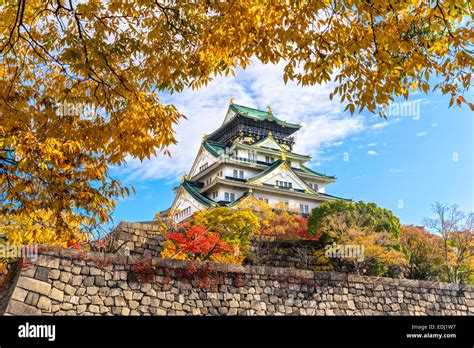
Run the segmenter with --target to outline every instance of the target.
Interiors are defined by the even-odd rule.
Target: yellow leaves
[[[116,198],[130,193],[111,183],[106,167],[121,164],[130,156],[141,160],[156,155],[157,150],[169,154],[168,146],[177,143],[172,129],[184,117],[172,106],[163,104],[155,90],[170,92],[200,88],[219,75],[233,75],[239,66],[245,69],[255,57],[265,63],[285,62],[284,83],[293,80],[305,86],[334,81],[336,88],[328,97],[340,96],[350,114],[365,108],[374,113],[376,104],[385,103],[395,95],[407,97],[418,90],[429,93],[429,75],[436,72],[440,77],[439,91],[453,95],[450,105],[473,104],[461,97],[471,88],[472,54],[468,45],[473,27],[459,23],[462,18],[470,15],[470,3],[466,1],[439,1],[434,8],[421,1],[401,2],[376,1],[370,4],[362,1],[316,1],[296,2],[239,0],[228,2],[199,0],[194,2],[171,3],[161,9],[152,2],[109,2],[92,1],[59,8],[57,2],[26,2],[22,20],[25,25],[19,28],[14,26],[15,16],[12,5],[0,8],[0,15],[6,25],[0,26],[0,34],[5,38],[12,34],[12,42],[6,43],[0,64],[0,114],[2,118],[0,145],[13,149],[16,162],[5,169],[11,187],[6,187],[6,180],[0,181],[9,198],[2,209],[13,215],[23,210],[31,213],[43,209],[69,213],[73,206],[87,216],[92,213],[101,222],[109,214]],[[89,106],[97,115],[89,119],[75,115],[60,118],[54,111],[67,104]],[[30,39],[27,28],[34,34],[35,42]],[[12,187],[24,187],[21,191]]]
[[[351,114],[353,114],[355,110],[355,105],[352,103],[348,103],[345,108],[344,111],[345,111],[349,110]],[[344,96],[343,97],[344,99]]]
[[[55,227],[56,217],[49,212],[43,210],[36,212],[35,219],[31,219],[28,215],[8,216],[0,215],[0,233],[5,233],[8,238],[8,243],[15,245],[54,245],[66,247],[68,241],[72,239],[81,240],[85,240],[86,236],[81,233],[79,229],[74,229],[58,231]],[[72,217],[71,221],[76,220]]]

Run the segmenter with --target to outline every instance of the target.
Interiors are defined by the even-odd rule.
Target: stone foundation
[[[159,257],[163,249],[164,237],[159,231],[158,225],[151,222],[149,223],[134,223],[122,221],[108,236],[114,240],[112,251],[122,255],[138,255],[140,256],[149,254],[146,256]]]
[[[357,276],[330,272],[316,272],[286,268],[228,265],[182,261],[157,258],[127,257],[116,254],[86,253],[81,251],[51,247],[41,247],[38,259],[29,261],[18,267],[16,278],[2,295],[4,315],[238,315],[474,315],[474,286],[387,278]]]

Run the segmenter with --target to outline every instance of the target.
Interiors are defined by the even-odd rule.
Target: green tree
[[[320,249],[315,252],[317,268],[322,270],[327,269],[332,269],[340,272],[360,274],[376,276],[386,275],[390,276],[394,275],[396,269],[405,264],[406,261],[403,254],[398,249],[398,240],[390,235],[387,231],[376,231],[369,225],[364,225],[365,218],[360,211],[353,211],[350,222],[342,213],[335,213],[325,217],[326,228],[320,233],[320,241],[325,240],[331,240],[331,243],[326,244],[322,244]]]
[[[308,220],[308,228],[310,233],[319,235],[321,242],[325,244],[331,243],[338,238],[337,233],[332,229],[328,219],[333,216],[340,216],[346,226],[350,227],[354,226],[364,228],[368,228],[375,232],[386,232],[398,242],[400,235],[400,220],[389,210],[378,206],[374,203],[366,203],[362,201],[354,202],[342,200],[336,200],[334,201],[326,202],[313,209]]]
[[[366,203],[362,201],[354,202],[342,200],[337,200],[324,203],[313,209],[308,220],[308,231],[317,236],[321,249],[315,254],[321,269],[333,269],[345,272],[370,275],[391,275],[391,270],[396,266],[404,265],[405,261],[403,254],[399,251],[400,224],[399,219],[389,210],[378,206],[374,203]],[[358,257],[348,257],[343,253],[328,257],[326,250],[334,249],[343,250],[354,248],[358,253]]]

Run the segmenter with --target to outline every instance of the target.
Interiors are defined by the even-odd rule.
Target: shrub
[[[204,226],[190,225],[187,223],[181,226],[176,232],[165,234],[166,240],[164,249],[161,254],[162,257],[179,259],[184,260],[209,261],[215,261],[223,263],[241,263],[242,261],[239,257],[240,254],[238,245],[232,247],[222,238],[219,233],[210,231]]]
[[[254,215],[250,209],[244,209],[234,210],[227,207],[219,207],[217,208],[200,211],[194,214],[191,220],[191,225],[200,226],[204,226],[208,229],[218,233],[220,237],[232,246],[239,246],[243,248],[248,248],[250,237],[258,231],[259,227],[259,221],[255,214]]]
[[[313,209],[308,220],[308,228],[310,233],[314,235],[320,235],[322,242],[326,244],[334,241],[335,236],[328,223],[328,218],[332,216],[339,216],[348,227],[352,227],[367,228],[375,232],[386,232],[396,240],[399,241],[400,231],[400,224],[399,220],[390,210],[379,207],[374,203],[366,203],[362,201],[356,202],[352,202],[341,200],[326,202]]]
[[[321,248],[316,254],[320,269],[334,269],[339,271],[370,275],[388,275],[391,268],[398,265],[403,265],[406,261],[399,249],[400,223],[390,210],[379,207],[375,203],[353,202],[339,200],[324,203],[312,210],[308,223],[309,232],[318,237]],[[326,250],[331,250],[331,245],[339,250],[349,250],[353,249],[358,251],[358,255],[354,257],[347,257],[347,255],[338,255],[331,257],[327,257]]]
[[[433,234],[421,227],[410,225],[401,227],[401,238],[400,242],[402,251],[407,259],[407,263],[405,276],[412,279],[429,280],[437,280],[441,279],[443,271],[443,259],[442,238]]]

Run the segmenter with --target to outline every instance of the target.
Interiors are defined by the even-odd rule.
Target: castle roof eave
[[[252,119],[256,121],[262,121],[266,120],[273,121],[283,127],[293,129],[293,132],[299,130],[302,126],[299,124],[289,123],[280,119],[276,117],[272,113],[236,104],[230,104],[228,110],[232,110],[235,114],[234,116],[228,119],[225,119],[221,126],[219,127],[211,133],[207,135],[206,134],[207,138],[212,138],[212,136],[218,132],[223,128],[233,119],[239,115],[246,118]]]
[[[200,203],[207,207],[216,207],[217,203],[211,199],[210,199],[202,194],[193,186],[191,181],[185,179],[181,185],[181,187]]]
[[[329,176],[325,174],[317,172],[303,165],[300,165],[302,171],[309,175],[327,179],[328,180],[336,181],[336,176]]]
[[[308,171],[305,171],[299,168],[290,167],[297,175],[307,179],[309,178],[313,179],[317,179],[323,182],[335,182],[337,178],[334,176],[327,176],[323,174],[315,174],[318,172],[315,172],[306,167]],[[255,163],[253,162],[251,163],[239,160],[234,160],[230,158],[226,163],[232,164],[243,167],[253,167],[265,170],[270,166],[272,166],[275,162],[271,164],[264,164],[261,162]],[[223,164],[219,162],[215,162],[204,170],[198,173],[193,176],[191,181],[199,180],[199,178],[206,175],[214,170],[219,166]],[[179,187],[174,188],[179,190]]]
[[[219,178],[216,178],[211,184],[205,187],[205,191],[211,190],[215,186],[218,184],[233,186],[249,189],[251,188],[254,191],[252,192],[261,191],[273,193],[277,192],[278,194],[295,197],[301,197],[321,201],[329,201],[338,199],[349,200],[347,199],[341,198],[318,192],[312,194],[294,191],[290,190],[286,190],[273,187],[271,188],[260,185],[256,185],[248,182],[241,182]]]
[[[221,144],[214,141],[209,140],[205,140],[202,144],[205,149],[212,155],[215,157],[219,157],[225,150],[225,146]]]
[[[302,125],[298,124],[289,123],[278,118],[268,111],[265,111],[233,103],[229,107],[238,114],[244,117],[251,118],[260,121],[267,120],[271,120],[276,122],[282,126],[296,129],[300,129]]]
[[[290,158],[307,160],[307,161],[311,160],[311,156],[307,155],[298,154],[290,151],[285,151],[285,155]],[[275,154],[279,154],[281,150],[273,149],[268,147],[264,147],[258,146],[256,147],[264,152]],[[236,142],[232,147],[236,147],[239,146],[243,148],[251,149],[255,149],[255,145],[257,143],[251,144],[245,144],[240,142]],[[265,140],[265,137],[264,139],[261,140]]]

